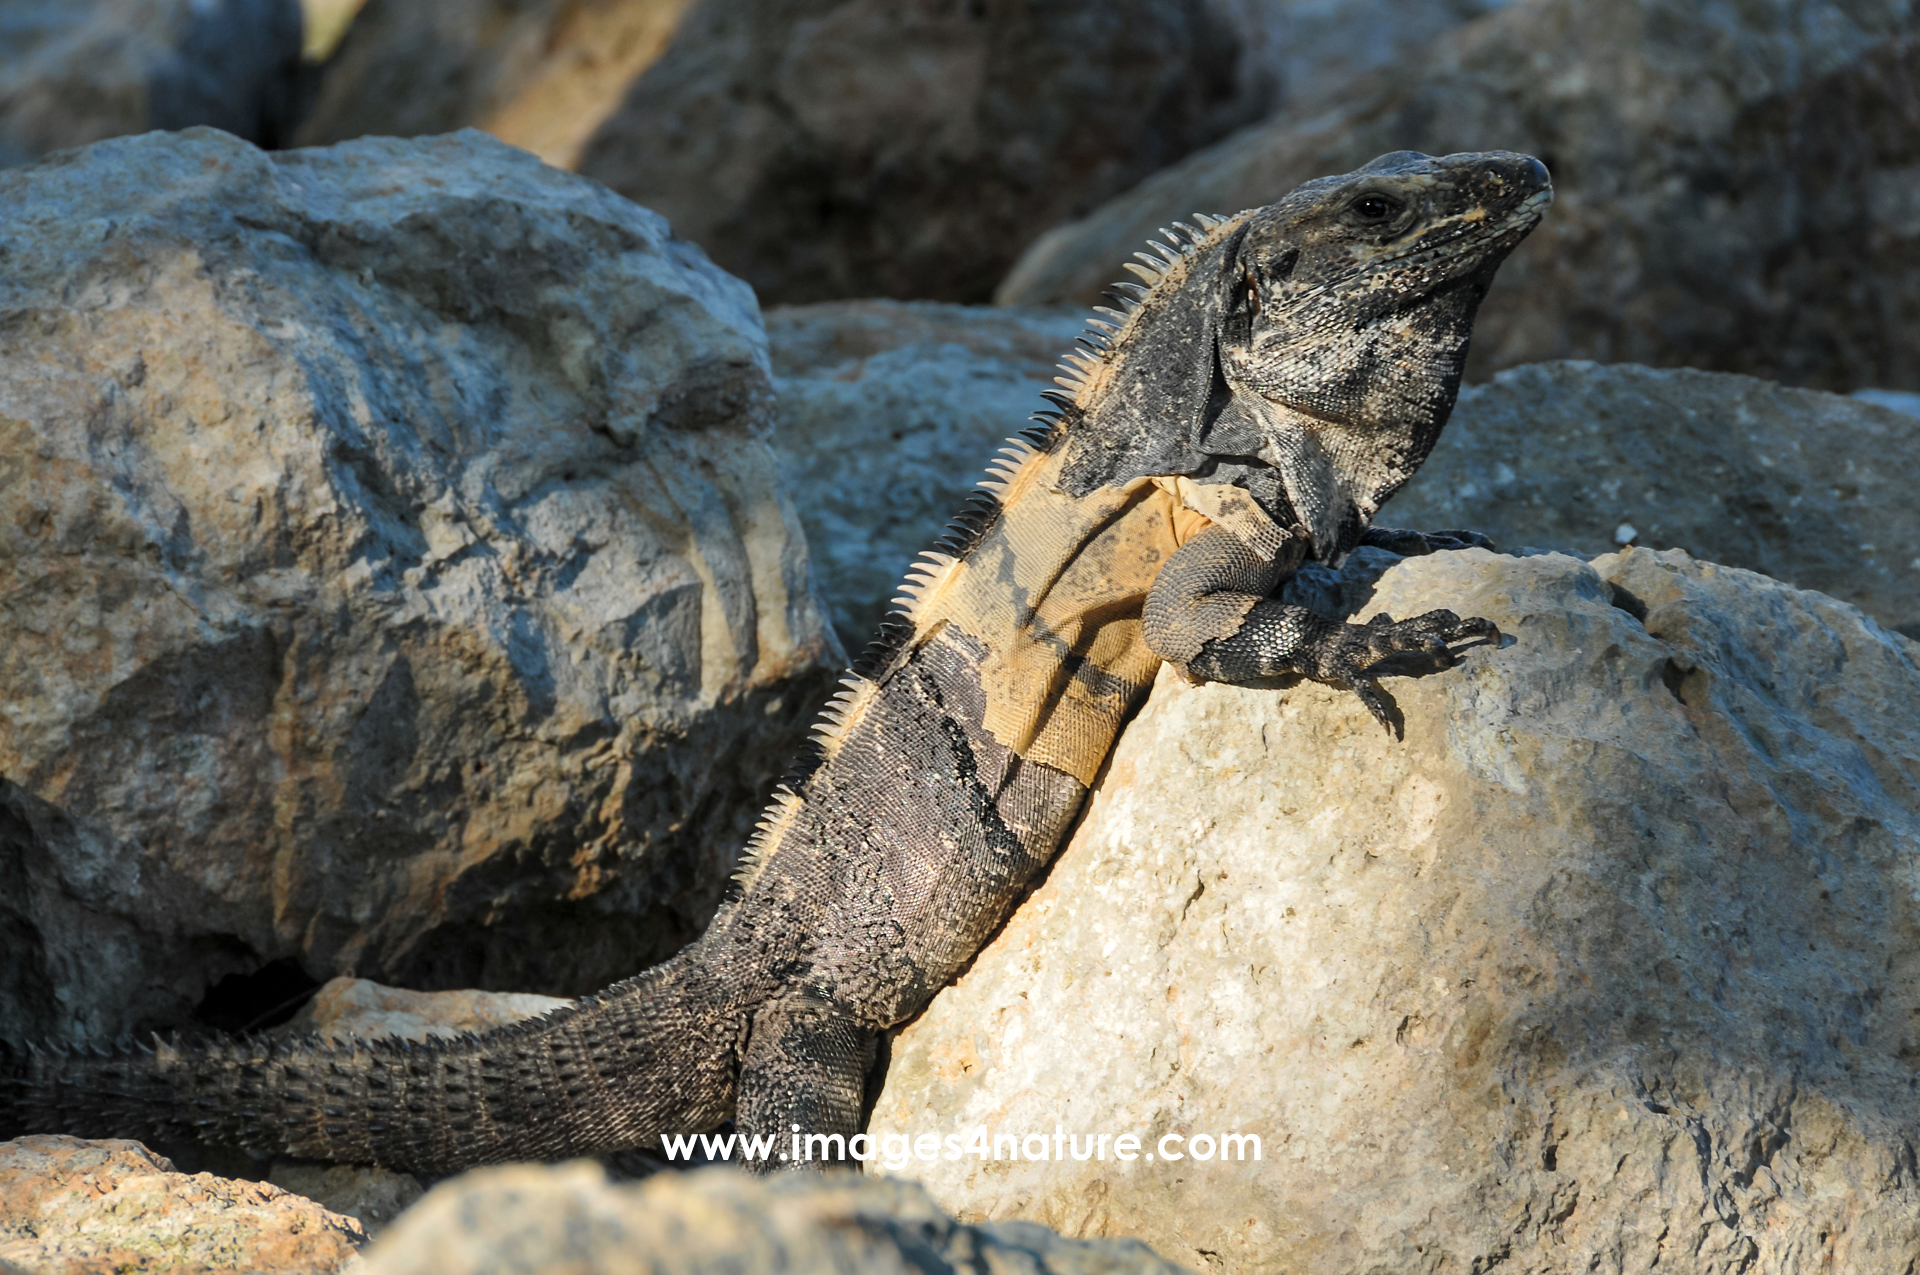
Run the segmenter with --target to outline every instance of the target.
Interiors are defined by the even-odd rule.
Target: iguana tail
[[[545,1160],[652,1144],[663,1134],[711,1130],[733,1113],[737,1033],[721,1023],[721,1000],[685,954],[567,1009],[480,1035],[422,1043],[384,1039],[329,1046],[318,1038],[221,1037],[190,1044],[161,1042],[88,1052],[30,1051],[0,1060],[0,1138],[35,1132],[200,1142],[274,1155],[371,1164],[435,1175],[511,1160]]]

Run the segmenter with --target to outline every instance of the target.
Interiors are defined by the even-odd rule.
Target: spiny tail
[[[0,1058],[0,1138],[39,1132],[176,1141],[189,1139],[271,1155],[371,1164],[436,1175],[500,1161],[553,1159],[651,1144],[664,1133],[709,1131],[730,1116],[734,1097],[733,1034],[714,1020],[715,1001],[682,956],[567,1010],[483,1034],[418,1043],[384,1038],[331,1046],[316,1038],[289,1041],[257,1037],[220,1038],[189,1044],[124,1045],[109,1051],[29,1051]]]

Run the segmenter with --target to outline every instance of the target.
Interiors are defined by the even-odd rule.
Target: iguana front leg
[[[1267,562],[1225,528],[1209,527],[1175,553],[1160,570],[1147,597],[1143,618],[1144,638],[1154,651],[1199,679],[1242,684],[1287,673],[1299,673],[1351,689],[1389,733],[1398,734],[1386,701],[1370,671],[1386,657],[1405,652],[1422,652],[1447,667],[1458,657],[1454,644],[1479,645],[1500,640],[1493,622],[1438,609],[1401,622],[1381,614],[1363,626],[1330,620],[1302,607],[1280,603],[1269,596],[1300,565],[1301,547]]]

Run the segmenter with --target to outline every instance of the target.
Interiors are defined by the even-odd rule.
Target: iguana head
[[[1507,152],[1430,156],[1396,151],[1350,174],[1308,182],[1273,205],[1166,233],[1171,245],[1136,269],[1148,286],[1120,285],[1128,307],[1095,321],[1066,400],[1062,487],[1077,494],[1145,475],[1181,475],[1244,487],[1277,521],[1312,540],[1315,557],[1336,562],[1351,548],[1378,508],[1422,463],[1454,404],[1475,313],[1500,262],[1539,221],[1551,199],[1550,176],[1537,159]]]

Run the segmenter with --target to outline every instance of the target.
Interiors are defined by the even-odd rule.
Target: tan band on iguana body
[[[1147,591],[1167,558],[1211,520],[1194,505],[1203,503],[1233,520],[1235,533],[1279,545],[1286,536],[1238,489],[1207,488],[1183,479],[1140,479],[1077,499],[1057,491],[1052,482],[1064,456],[1034,453],[1005,476],[1006,487],[1019,493],[966,559],[946,565],[913,602],[917,645],[950,624],[982,643],[988,653],[981,670],[986,728],[1011,751],[1091,783],[1109,751],[1127,712],[1150,684],[1161,661],[1142,638],[1140,619]]]

